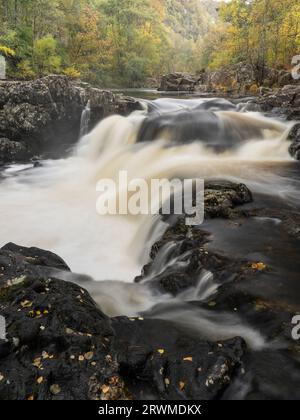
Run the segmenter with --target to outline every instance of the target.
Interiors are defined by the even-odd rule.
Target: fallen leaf
[[[164,355],[165,354],[165,350],[163,349],[159,349],[157,350],[160,355]]]
[[[84,356],[85,359],[87,360],[91,360],[93,358],[94,354],[93,352],[87,352]]]
[[[107,394],[110,390],[110,387],[106,385],[103,385],[101,388],[103,394]]]
[[[251,266],[253,270],[262,271],[264,271],[267,267],[264,263],[260,262],[258,263],[253,263],[252,266]]]
[[[184,382],[180,381],[179,384],[179,388],[182,392],[184,389],[186,384]]]
[[[182,360],[184,361],[191,362],[193,362],[193,357],[189,356],[190,357],[186,357]]]
[[[44,379],[42,376],[37,379],[37,383],[40,384],[44,381]]]
[[[41,358],[38,358],[34,359],[34,360],[32,364],[34,367],[39,368],[41,367]]]
[[[33,303],[27,300],[26,300],[22,302],[21,301],[21,306],[24,308],[28,308],[32,307]]]
[[[50,391],[53,395],[58,395],[61,391],[61,389],[59,385],[57,384],[53,384],[52,386],[51,384]]]

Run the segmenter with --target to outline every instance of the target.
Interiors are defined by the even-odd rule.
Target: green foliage
[[[148,77],[153,78],[167,72],[180,71],[198,72],[205,68],[214,69],[243,61],[256,65],[266,64],[278,67],[289,67],[293,55],[300,54],[300,0],[233,0],[223,3],[216,0],[0,0],[0,44],[10,56],[8,63],[8,74],[12,77],[26,79],[51,73],[62,72],[72,78],[78,78],[101,85],[137,87],[143,85]],[[7,52],[11,50],[15,52],[15,56]]]
[[[63,74],[67,76],[71,79],[79,79],[81,75],[81,73],[73,66],[71,67],[66,68],[63,70]]]
[[[15,52],[15,51],[8,47],[0,45],[0,55],[4,55],[3,56],[8,58],[13,57],[14,57],[16,53]]]
[[[80,77],[84,80],[103,85],[118,86],[142,86],[148,77],[156,77],[164,72],[178,70],[195,70],[198,66],[199,58],[197,54],[197,47],[199,39],[208,29],[211,13],[205,11],[212,2],[205,0],[110,0],[0,0],[0,44],[15,51],[17,61],[9,66],[9,76],[25,79],[60,71],[72,78]]]
[[[35,77],[35,73],[32,68],[30,60],[24,59],[17,65],[17,75],[19,79],[25,80],[29,80]]]
[[[267,65],[280,68],[289,67],[293,56],[300,53],[300,7],[299,0],[232,0],[231,2],[222,4],[219,11],[220,19],[203,40],[201,54],[203,64],[211,68],[217,68],[242,61],[261,66]]]
[[[50,35],[47,36],[36,41],[34,45],[33,52],[33,58],[34,68],[37,75],[40,76],[46,75],[50,73],[58,73],[60,70],[61,62],[61,58],[57,54],[57,43],[55,39]]]

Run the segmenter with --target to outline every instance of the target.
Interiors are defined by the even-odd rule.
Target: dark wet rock
[[[251,192],[246,185],[242,184],[235,184],[230,182],[218,181],[214,182],[207,182],[205,186],[205,210],[206,216],[212,217],[220,217],[231,218],[236,216],[239,212],[238,206],[250,203],[254,200]]]
[[[290,132],[288,138],[288,140],[292,142],[292,143],[289,148],[289,151],[292,157],[293,157],[297,160],[300,160],[300,125],[299,123],[295,125]]]
[[[265,207],[263,208],[255,208],[246,212],[249,217],[254,217],[267,218],[279,221],[281,225],[285,232],[287,232],[290,236],[300,240],[300,215],[299,211],[290,209],[281,209],[275,208]]]
[[[0,260],[0,285],[5,284],[3,283],[14,278],[19,278],[21,272],[21,276],[27,276],[27,274],[34,276],[49,276],[50,270],[69,271],[71,270],[62,259],[55,254],[48,251],[41,250],[37,248],[26,248],[10,243],[5,246],[1,249]]]
[[[218,153],[233,149],[246,141],[262,136],[262,128],[252,123],[245,118],[241,117],[233,118],[229,113],[225,116],[216,111],[237,111],[236,105],[229,101],[224,99],[210,99],[190,109],[181,109],[175,112],[170,113],[160,113],[153,107],[150,113],[143,121],[139,130],[137,138],[137,142],[149,142],[163,139],[173,143],[184,144],[199,141],[207,147]]]
[[[151,252],[151,262],[143,268],[142,275],[136,278],[136,282],[143,282],[148,284],[153,288],[161,292],[176,296],[185,291],[198,285],[200,277],[208,272],[213,273],[215,282],[222,283],[236,278],[243,279],[248,270],[248,266],[249,262],[245,260],[236,260],[227,257],[218,252],[207,250],[206,245],[209,241],[209,233],[198,227],[191,227],[187,226],[183,217],[178,219],[174,226],[168,228],[162,239],[153,245]],[[156,269],[157,263],[160,259],[162,254],[164,254],[165,267],[161,272],[157,273]]]
[[[287,352],[283,351],[269,350],[246,354],[244,361],[244,368],[232,385],[223,396],[224,399],[235,400],[256,400],[277,401],[281,400],[290,401],[299,400],[299,393],[300,375],[299,364],[294,360],[290,358]]]
[[[133,110],[140,108],[140,104],[135,100],[116,95],[111,92],[95,88],[85,83],[73,82],[64,76],[48,76],[41,79],[23,82],[0,81],[0,137],[6,138],[12,141],[20,143],[19,149],[23,143],[31,157],[47,153],[51,155],[60,153],[78,140],[81,116],[82,112],[89,100],[91,105],[91,127],[104,117],[115,113],[128,114]],[[19,155],[15,157],[10,154],[6,155],[9,160],[19,160]]]
[[[210,400],[220,398],[238,372],[241,366],[241,360],[246,347],[244,341],[239,338],[217,343],[210,343],[195,337],[195,335],[165,321],[155,320],[135,320],[129,327],[127,319],[120,318],[113,321],[113,326],[116,332],[120,354],[119,360],[121,371],[129,386],[134,389],[137,381],[144,383],[142,394],[135,396],[142,399],[148,396],[166,400]]]
[[[287,118],[289,120],[295,120],[299,119],[300,113],[300,84],[295,84],[293,85],[287,85],[280,89],[278,89],[261,97],[257,99],[256,103],[260,106],[261,110],[268,113],[272,112]]]
[[[21,142],[10,141],[9,139],[5,138],[0,138],[0,164],[2,163],[3,164],[9,162],[16,162],[23,161],[27,160],[30,156],[30,154],[25,144]]]
[[[196,286],[201,275],[207,271],[213,272],[216,280],[222,282],[227,278],[237,277],[242,278],[245,272],[244,267],[248,264],[244,261],[238,261],[232,260],[216,252],[212,253],[207,251],[205,246],[209,241],[209,233],[204,231],[201,227],[195,227],[187,226],[185,219],[182,215],[177,220],[175,224],[171,224],[161,239],[153,245],[150,255],[152,261],[143,268],[142,276],[136,278],[136,282],[146,281],[153,287],[163,292],[169,293],[175,296],[183,291]],[[243,184],[236,184],[224,181],[212,181],[205,184],[205,214],[206,218],[214,218],[219,217],[230,219],[238,217],[241,213],[239,206],[252,202],[252,195],[249,189]],[[157,262],[160,258],[163,253],[165,266],[161,272],[157,273]]]
[[[170,301],[160,303],[144,315],[158,319],[174,319],[180,325],[184,325],[187,331],[192,321],[195,328],[194,334],[198,331],[200,335],[206,333],[201,329],[206,322],[211,323],[211,330],[216,328],[224,332],[238,326],[243,330],[242,335],[249,346],[241,361],[241,367],[221,398],[226,399],[268,400],[275,399],[299,399],[300,380],[299,357],[299,345],[292,337],[292,319],[299,311],[299,304],[285,292],[288,282],[297,281],[297,276],[289,275],[289,262],[286,263],[287,268],[282,268],[276,244],[269,248],[267,240],[263,246],[264,254],[259,253],[259,235],[256,244],[250,251],[247,240],[257,234],[258,224],[256,229],[248,230],[248,237],[242,228],[243,224],[254,226],[258,219],[269,219],[270,232],[278,229],[277,235],[284,245],[289,239],[292,248],[296,241],[293,237],[299,238],[300,224],[299,213],[285,209],[267,208],[253,209],[253,205],[243,211],[243,207],[229,220],[223,212],[212,214],[213,220],[208,213],[204,227],[190,227],[185,225],[185,219],[181,217],[167,229],[164,235],[153,247],[151,253],[151,262],[144,268],[143,275],[135,280],[145,282],[154,289],[177,297]],[[221,250],[213,237],[224,233],[224,227],[236,234],[229,233],[228,237],[235,245],[223,241],[224,246]],[[240,197],[242,202],[248,203],[251,195],[243,186]],[[222,187],[213,183],[207,185],[208,191],[222,191]],[[218,222],[222,222],[222,230],[217,230],[212,227]],[[237,254],[239,234],[241,238],[241,250]],[[266,258],[265,264],[251,258]],[[228,187],[232,191],[233,187],[230,183],[223,191]],[[217,215],[224,220],[215,221]],[[283,369],[283,380],[279,373]],[[207,281],[210,272],[211,283]],[[218,287],[210,290],[212,284]],[[227,202],[226,194],[222,199]],[[206,210],[211,210],[206,204]],[[282,223],[277,223],[278,218]]]
[[[186,73],[175,72],[167,75],[162,76],[159,90],[164,91],[194,91],[196,85],[198,81],[197,77],[190,74]]]
[[[92,300],[85,291],[70,283],[49,279],[28,276],[22,283],[0,289],[0,295],[1,315],[5,317],[7,326],[7,341],[0,344],[0,371],[3,378],[0,382],[0,400],[13,400],[36,399],[40,400],[61,399],[103,399],[109,394],[121,399],[125,398],[124,385],[119,377],[116,361],[107,358],[112,355],[112,346],[113,332],[111,328],[109,319],[97,308]],[[106,392],[102,391],[106,385],[110,387]]]
[[[240,338],[214,343],[202,340],[166,321],[137,318],[132,319],[124,318],[109,319],[97,306],[85,290],[74,284],[56,279],[50,271],[68,270],[67,266],[57,255],[34,248],[25,248],[10,243],[0,251],[0,314],[5,317],[7,329],[6,341],[0,339],[0,400],[23,400],[27,399],[50,400],[113,400],[133,398],[141,399],[148,394],[158,399],[174,398],[179,400],[192,399],[218,399],[226,390],[239,370],[241,359],[245,350],[245,344]]]

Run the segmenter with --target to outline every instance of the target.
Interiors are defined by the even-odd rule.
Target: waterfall
[[[90,99],[87,103],[87,104],[82,113],[81,118],[80,130],[80,134],[79,138],[81,138],[86,135],[89,131],[90,120],[91,116],[91,103]]]
[[[0,213],[1,245],[11,241],[26,246],[35,246],[53,251],[65,259],[74,272],[87,274],[98,280],[117,280],[131,282],[139,274],[147,256],[144,251],[148,250],[165,228],[163,224],[155,231],[152,216],[99,216],[96,212],[96,184],[102,178],[117,179],[119,171],[127,170],[129,179],[140,178],[148,181],[154,178],[193,177],[224,179],[246,183],[253,191],[296,199],[298,195],[298,185],[294,190],[285,178],[263,169],[264,162],[289,162],[287,134],[290,125],[257,114],[234,112],[231,105],[226,111],[224,102],[206,102],[202,99],[188,101],[166,100],[152,101],[148,111],[126,117],[112,116],[103,120],[88,134],[81,139],[73,155],[63,160],[44,162],[42,166],[16,174],[12,172],[8,173],[0,188]],[[220,142],[225,129],[228,137],[237,138],[238,142],[232,147],[226,148],[221,152],[209,147],[209,142],[214,140],[216,132]],[[82,116],[82,133],[86,133],[90,110],[89,102]],[[183,133],[196,133],[197,140],[184,142],[182,138]],[[182,119],[180,126],[175,124],[178,118],[178,112],[186,112],[191,118]],[[141,132],[158,132],[151,141],[143,139]],[[215,119],[209,117],[213,131],[206,130],[207,118],[202,112],[215,115]],[[164,128],[159,115],[167,115],[168,123],[161,132],[154,127]],[[173,141],[174,125],[181,141]],[[153,119],[153,108],[159,111]],[[205,139],[201,141],[201,133],[205,133]],[[145,131],[145,123],[149,129]],[[249,160],[254,164],[248,165]],[[13,219],[13,223],[6,222]]]

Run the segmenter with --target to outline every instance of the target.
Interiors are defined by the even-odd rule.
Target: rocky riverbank
[[[195,75],[187,73],[176,72],[162,76],[160,83],[159,90],[164,91],[182,91],[204,93],[211,93],[231,95],[234,94],[244,95],[251,94],[260,94],[262,90],[270,90],[283,87],[286,85],[297,84],[297,80],[294,80],[290,71],[273,69],[268,67],[256,67],[246,63],[240,63],[222,69],[213,71],[203,71]]]
[[[113,114],[127,115],[134,110],[140,108],[140,104],[134,99],[114,94],[109,91],[94,88],[87,84],[70,81],[67,77],[54,75],[33,81],[24,82],[10,81],[0,81],[0,163],[6,163],[14,161],[25,161],[33,157],[46,156],[60,156],[64,151],[78,140],[80,128],[81,114],[89,100],[91,108],[90,128],[99,122],[103,117]]]
[[[196,295],[169,303],[167,311],[182,310],[176,324],[165,318],[166,309],[162,304],[136,318],[119,317],[113,319],[105,315],[92,299],[87,291],[78,285],[60,280],[66,272],[72,275],[66,263],[56,255],[46,251],[9,244],[0,250],[0,314],[6,318],[7,332],[6,340],[0,340],[0,400],[61,400],[66,399],[95,400],[144,399],[209,400],[233,398],[252,399],[293,399],[299,397],[300,375],[296,358],[298,349],[290,334],[293,309],[257,297],[254,285],[267,273],[272,275],[269,267],[264,264],[233,256],[225,249],[221,252],[210,248],[210,234],[205,228],[187,227],[180,216],[177,221],[169,221],[170,226],[160,241],[153,245],[150,263],[136,281],[148,281],[152,288],[178,297],[194,287],[203,273],[210,272],[218,286],[214,293]],[[253,206],[253,196],[246,186],[219,181],[206,185],[205,200],[206,218],[242,226],[249,218],[257,217],[259,209]],[[176,245],[169,257],[174,263],[158,275],[153,275],[153,266],[170,242]],[[212,340],[197,332],[197,324],[217,318],[219,331],[214,333],[225,338]],[[185,311],[199,310],[195,330],[184,324]],[[239,335],[234,324],[241,322],[249,326],[239,330],[245,334],[247,343]],[[242,288],[246,285],[254,286],[253,293]],[[230,330],[226,324],[228,315],[232,323]],[[285,372],[273,367],[285,365]]]

